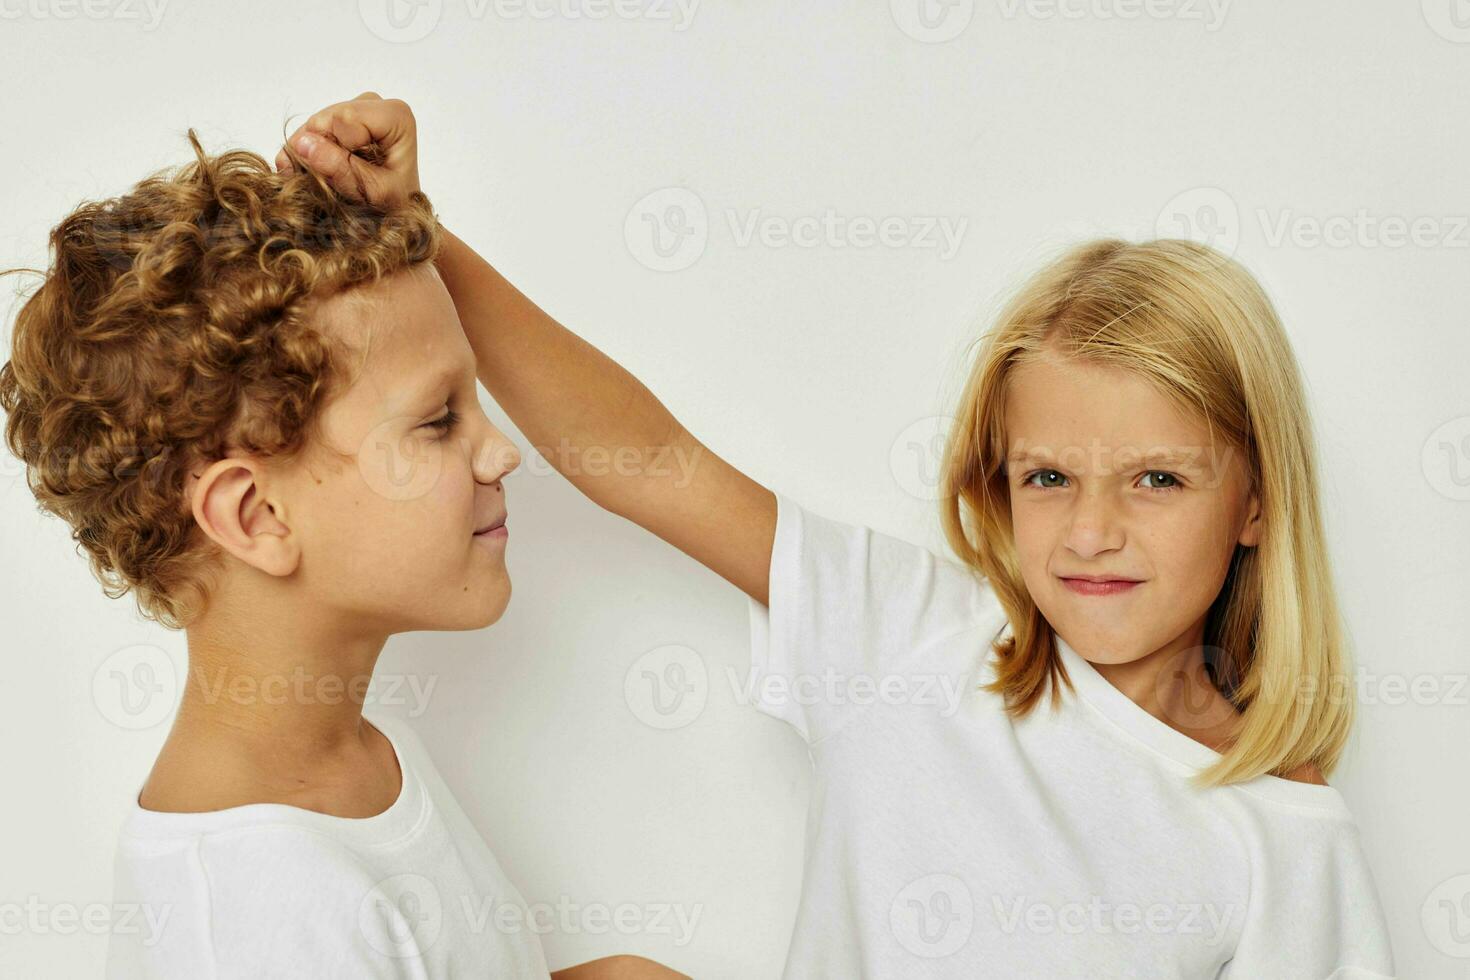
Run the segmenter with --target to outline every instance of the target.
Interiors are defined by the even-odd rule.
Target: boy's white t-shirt
[[[113,884],[119,908],[137,908],[130,929],[114,928],[108,952],[106,977],[199,980],[283,978],[415,978],[468,977],[547,978],[548,972],[534,918],[528,918],[525,903],[447,788],[419,739],[405,722],[370,709],[363,715],[392,742],[403,778],[399,796],[385,812],[364,819],[342,818],[281,804],[254,804],[201,813],[167,813],[144,810],[134,802],[119,839]]]
[[[1220,756],[1141,709],[1058,637],[1060,654],[1075,688],[1053,715],[1048,696],[1020,723],[1005,715],[1000,697],[977,688],[994,677],[990,645],[1009,624],[989,584],[967,568],[880,532],[823,518],[779,495],[768,607],[751,600],[753,700],[762,711],[792,724],[807,742],[813,765],[803,887],[785,968],[785,978],[1229,978],[1243,980],[1377,980],[1395,974],[1388,932],[1354,819],[1337,789],[1264,775],[1229,787],[1195,791],[1185,779]]]

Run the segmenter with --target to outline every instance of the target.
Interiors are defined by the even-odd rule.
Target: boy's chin
[[[422,610],[413,622],[403,623],[393,632],[428,631],[466,631],[482,629],[494,624],[502,618],[509,604],[511,593],[510,582],[507,578],[498,581],[492,589],[481,589],[477,597],[470,592],[460,592],[453,607],[442,605],[434,609]]]
[[[506,578],[501,589],[497,590],[497,595],[487,600],[482,610],[483,615],[480,621],[468,628],[484,628],[494,624],[500,620],[508,607],[511,595],[511,589],[510,580]]]

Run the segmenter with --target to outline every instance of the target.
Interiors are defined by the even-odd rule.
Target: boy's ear
[[[191,507],[200,529],[222,548],[242,561],[271,575],[284,576],[292,573],[300,560],[298,542],[261,490],[265,483],[266,469],[260,460],[247,455],[216,460],[199,473],[191,475]]]

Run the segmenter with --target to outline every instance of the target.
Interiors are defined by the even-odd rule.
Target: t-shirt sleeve
[[[110,979],[250,980],[278,976],[358,977],[367,980],[408,980],[421,975],[421,965],[414,955],[415,927],[412,904],[385,894],[356,869],[348,854],[335,861],[330,840],[292,830],[258,830],[220,838],[188,838],[168,845],[147,856],[135,854],[121,866],[120,893],[136,897],[138,929],[111,936],[106,976]]]
[[[1356,824],[1351,820],[1326,820],[1310,814],[1284,820],[1285,831],[1271,834],[1269,848],[1254,857],[1249,901],[1235,953],[1219,976],[1225,980],[1392,980],[1396,975],[1388,929]]]
[[[858,525],[845,524],[807,511],[790,498],[777,494],[777,521],[771,559],[768,606],[749,599],[751,638],[750,702],[761,711],[791,724],[810,745],[834,733],[873,703],[908,700],[916,703],[941,680],[952,684],[956,674],[979,669],[987,652],[988,642],[1005,624],[1005,614],[985,580],[964,565],[935,557],[928,549]]]

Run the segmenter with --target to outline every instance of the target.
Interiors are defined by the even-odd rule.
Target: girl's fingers
[[[369,190],[383,188],[383,169],[411,167],[417,152],[415,141],[415,121],[409,107],[401,100],[384,100],[376,92],[367,91],[352,100],[334,104],[312,115],[288,138],[288,144],[341,193],[356,200],[370,199]],[[295,172],[284,150],[276,158],[276,169],[283,174]]]
[[[399,100],[363,99],[336,104],[320,111],[308,119],[303,128],[309,131],[331,136],[341,145],[352,151],[374,141],[388,149],[413,133],[413,117],[407,106]]]
[[[369,199],[369,190],[378,181],[371,165],[324,135],[308,132],[293,138],[293,147],[315,170],[345,196],[358,201]]]

